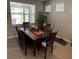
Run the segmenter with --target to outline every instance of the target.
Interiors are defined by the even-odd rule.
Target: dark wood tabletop
[[[38,43],[39,45],[40,40],[42,37],[42,35],[41,34],[45,32],[39,31],[30,31],[30,29],[24,30],[24,28],[20,28],[20,30],[24,32],[27,36],[31,38],[32,41],[33,39],[34,43],[34,56],[36,56],[36,49]]]
[[[40,35],[44,32],[40,31],[37,32],[31,31],[28,29],[24,31],[24,29],[22,28],[19,29],[22,31],[33,40],[35,41],[36,40],[41,38],[42,36]],[[38,36],[38,34],[39,34],[39,35]]]

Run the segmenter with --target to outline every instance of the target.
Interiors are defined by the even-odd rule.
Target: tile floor
[[[40,51],[37,51],[37,52],[36,56],[33,56],[33,50],[28,48],[28,50],[27,57],[26,55],[25,57],[23,52],[19,47],[17,43],[17,38],[12,38],[14,39],[8,39],[7,42],[7,59],[44,59],[44,52]],[[54,50],[52,55],[51,56],[50,49],[48,49],[47,55],[47,59],[72,59],[72,48],[70,44],[69,43],[65,46],[63,46],[56,42],[54,42]]]

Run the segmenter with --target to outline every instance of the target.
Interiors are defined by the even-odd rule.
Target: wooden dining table
[[[45,32],[41,31],[30,31],[30,29],[28,29],[24,30],[24,28],[20,28],[20,30],[24,32],[30,39],[31,37],[31,39],[34,43],[34,48],[33,46],[34,50],[34,56],[36,56],[36,49],[37,45],[40,41],[42,37],[42,34]],[[28,39],[28,38],[27,37],[27,39]]]

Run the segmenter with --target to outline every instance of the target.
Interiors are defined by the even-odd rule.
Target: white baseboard
[[[14,38],[19,36],[17,35],[8,37],[6,38],[9,39]]]
[[[64,38],[62,39],[65,40],[66,42],[73,43],[71,41]],[[57,36],[58,38],[62,38],[63,37]]]

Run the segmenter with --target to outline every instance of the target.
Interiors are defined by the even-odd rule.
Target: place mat
[[[32,32],[36,35],[41,35],[45,32],[39,31],[37,32]]]

